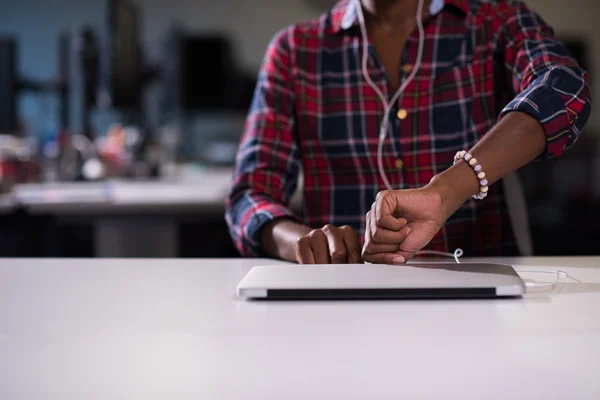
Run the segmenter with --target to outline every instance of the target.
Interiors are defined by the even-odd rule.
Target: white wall
[[[172,22],[179,21],[187,28],[194,31],[224,31],[231,35],[242,65],[255,70],[260,63],[267,43],[275,31],[295,21],[311,18],[319,14],[319,10],[311,5],[317,0],[137,0],[143,10],[143,40],[148,54],[155,60],[160,53],[161,38]],[[20,40],[20,70],[25,75],[38,78],[51,78],[56,68],[56,48],[57,32],[65,28],[74,33],[85,23],[100,29],[104,19],[103,0],[0,0],[0,34],[17,34]],[[600,93],[600,36],[596,32],[600,23],[600,0],[525,0],[535,9],[556,29],[558,35],[583,35],[590,43],[593,85],[593,93]],[[34,101],[25,101],[26,114],[34,116],[42,112]],[[600,131],[600,112],[592,115],[594,131]],[[71,103],[76,107],[77,102],[74,98]]]

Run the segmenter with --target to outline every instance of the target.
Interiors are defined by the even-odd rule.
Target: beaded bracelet
[[[460,160],[465,160],[473,169],[479,181],[480,185],[479,193],[472,196],[475,199],[482,200],[487,196],[488,188],[488,183],[485,172],[483,172],[482,167],[472,155],[466,151],[458,151],[454,157],[454,165]]]

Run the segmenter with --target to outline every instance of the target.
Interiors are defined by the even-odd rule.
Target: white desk
[[[565,284],[561,291],[526,295],[523,299],[499,300],[307,302],[247,302],[234,298],[235,286],[253,264],[275,261],[256,260],[0,260],[0,399],[108,399],[530,399],[600,399],[600,258],[507,259],[515,265],[560,268],[585,282]]]

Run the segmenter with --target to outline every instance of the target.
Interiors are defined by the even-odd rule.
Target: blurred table
[[[67,182],[27,184],[15,185],[13,192],[14,199],[33,213],[55,213],[63,215],[86,213],[91,214],[117,213],[121,212],[126,213],[145,211],[159,212],[164,211],[176,211],[181,212],[212,209],[216,211],[223,211],[223,202],[231,184],[231,169],[214,169],[190,178],[150,181],[114,180],[103,182]]]
[[[52,215],[60,217],[84,217],[92,220],[95,232],[95,255],[99,257],[176,257],[178,250],[178,222],[188,218],[193,214],[207,220],[224,219],[224,201],[231,184],[231,169],[209,169],[193,177],[159,181],[136,181],[116,180],[95,183],[83,182],[65,182],[15,185],[12,195],[17,204],[33,215]]]
[[[551,291],[527,294],[521,299],[453,300],[266,302],[248,302],[235,298],[235,286],[252,266],[277,261],[244,259],[135,260],[111,259],[81,260],[0,259],[0,399],[81,399],[352,399],[600,399],[600,382],[596,373],[600,356],[600,258],[522,258],[494,260],[520,267],[562,269],[583,282],[560,284]],[[542,274],[526,276],[541,281],[548,277]]]
[[[0,194],[0,215],[10,213],[16,208],[17,204],[12,195],[13,194]]]

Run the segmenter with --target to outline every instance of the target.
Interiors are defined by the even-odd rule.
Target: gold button
[[[395,162],[395,167],[398,169],[402,169],[404,164],[402,159],[397,159]]]
[[[407,74],[408,74],[412,71],[413,67],[413,65],[411,64],[404,64],[402,67],[403,72]]]
[[[401,108],[397,113],[397,115],[398,119],[403,120],[407,117],[408,113],[405,109]]]

